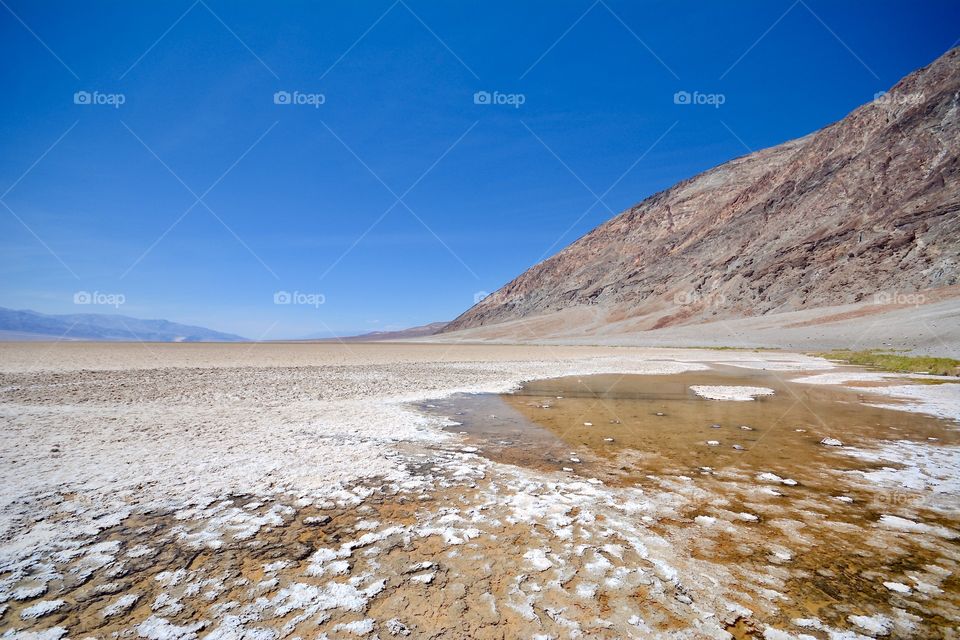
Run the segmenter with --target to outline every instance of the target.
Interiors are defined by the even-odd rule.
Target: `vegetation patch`
[[[960,376],[960,360],[948,358],[924,356],[910,356],[879,350],[865,350],[861,351],[839,350],[826,353],[816,354],[822,357],[851,364],[880,369],[886,371],[904,373],[921,373],[952,376]]]

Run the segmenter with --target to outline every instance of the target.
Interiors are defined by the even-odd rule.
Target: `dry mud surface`
[[[958,385],[937,380],[906,380],[836,368],[824,361],[794,354],[660,349],[417,345],[161,345],[0,343],[0,636],[6,639],[115,638],[177,639],[630,637],[761,638],[957,637],[960,613],[957,421],[960,417]],[[870,440],[866,424],[852,442],[818,444],[836,458],[835,468],[789,466],[779,450],[763,472],[763,442],[756,442],[750,466],[734,458],[712,469],[698,461],[674,468],[628,450],[604,460],[586,443],[567,452],[585,463],[577,472],[499,461],[439,413],[416,408],[460,393],[505,392],[528,380],[596,374],[699,375],[730,367],[769,371],[807,386],[858,386],[865,417],[891,405],[904,415],[902,436]],[[766,401],[765,396],[712,384],[713,406]],[[762,429],[794,429],[796,424],[773,416]],[[847,437],[815,422],[816,436]],[[534,412],[526,398],[515,407]]]

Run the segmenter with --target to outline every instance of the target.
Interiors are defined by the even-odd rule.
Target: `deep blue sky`
[[[137,2],[2,0],[0,30],[3,53],[0,145],[0,305],[52,313],[113,312],[113,307],[73,304],[75,292],[122,293],[121,313],[200,324],[258,339],[393,328],[452,318],[472,304],[476,292],[494,290],[536,262],[642,198],[728,159],[808,133],[830,123],[956,44],[960,34],[960,5],[956,2],[757,1],[753,2],[429,1],[235,2],[220,0]],[[723,106],[673,104],[679,90],[724,94]],[[326,96],[322,106],[273,104],[276,90]],[[76,91],[123,94],[122,106],[73,104]],[[523,106],[474,104],[476,91],[523,94]],[[275,305],[276,291],[324,295],[324,305]]]

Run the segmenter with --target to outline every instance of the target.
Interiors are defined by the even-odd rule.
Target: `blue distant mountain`
[[[240,342],[248,339],[236,335],[218,332],[207,328],[180,324],[166,320],[146,320],[114,314],[82,314],[48,315],[29,310],[16,310],[0,307],[0,341],[53,339],[110,341],[179,342]]]

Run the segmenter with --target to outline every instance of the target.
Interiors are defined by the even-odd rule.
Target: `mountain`
[[[83,314],[49,315],[27,310],[15,310],[0,307],[0,340],[26,340],[49,339],[113,341],[174,342],[231,342],[246,341],[243,337],[219,332],[201,327],[185,325],[163,320],[143,320],[126,316],[107,314]]]
[[[950,51],[836,123],[807,136],[727,162],[650,197],[603,224],[552,257],[536,265],[465,312],[442,330],[448,332],[536,318],[530,329],[538,337],[553,335],[591,335],[616,327],[626,333],[770,314],[800,312],[812,308],[876,302],[908,302],[920,292],[957,285],[960,253],[960,48]]]
[[[313,337],[308,339],[316,339],[322,341],[357,342],[390,341],[429,336],[433,335],[441,331],[448,323],[446,322],[434,322],[428,324],[392,331],[375,331],[352,336],[340,337],[330,337],[325,335],[322,337]]]

